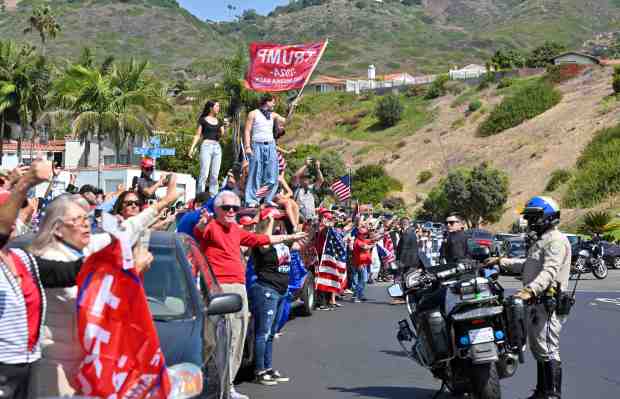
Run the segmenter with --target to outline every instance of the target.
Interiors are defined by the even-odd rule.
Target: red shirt
[[[359,267],[363,267],[368,265],[372,263],[372,254],[371,249],[365,249],[364,246],[372,245],[371,244],[370,240],[360,238],[356,238],[353,249],[353,255],[352,260],[353,266]]]
[[[193,230],[195,237],[197,237],[202,250],[210,263],[219,283],[228,284],[245,284],[245,268],[241,261],[240,246],[251,247],[255,247],[270,244],[270,238],[266,235],[256,234],[242,229],[236,224],[232,224],[225,226],[216,220],[212,220],[206,227],[202,235],[198,229]]]
[[[9,252],[15,266],[18,276],[21,280],[21,287],[26,306],[28,333],[28,350],[32,351],[38,339],[41,319],[41,312],[42,300],[41,293],[32,275],[26,266],[22,261],[20,257],[11,251]]]

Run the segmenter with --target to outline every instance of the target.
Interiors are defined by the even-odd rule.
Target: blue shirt
[[[177,232],[187,234],[195,238],[193,232],[194,227],[198,224],[201,216],[201,210],[196,210],[185,213],[179,222],[177,228]]]

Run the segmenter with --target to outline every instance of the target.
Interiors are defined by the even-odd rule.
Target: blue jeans
[[[266,144],[257,142],[252,142],[252,150],[253,154],[249,161],[249,173],[247,178],[245,196],[245,201],[247,205],[254,205],[258,204],[259,200],[256,196],[256,191],[263,187],[268,186],[270,190],[265,197],[265,202],[271,202],[278,189],[278,176],[279,172],[275,141]]]
[[[208,178],[209,187],[207,188],[212,197],[218,193],[218,179],[222,156],[222,150],[220,144],[212,141],[205,141],[201,144],[200,159],[200,175],[198,181],[198,186],[196,192],[198,193],[206,191],[205,187]]]
[[[272,368],[273,339],[277,329],[278,322],[281,317],[284,307],[286,296],[281,294],[274,289],[257,281],[250,290],[250,300],[251,312],[254,318],[255,328],[255,355],[256,363],[255,370],[257,374],[264,371]]]
[[[354,293],[353,295],[359,299],[364,298],[364,290],[365,290],[368,278],[368,274],[367,267],[363,266],[364,267],[352,266],[352,274],[351,278],[352,282],[352,288]]]

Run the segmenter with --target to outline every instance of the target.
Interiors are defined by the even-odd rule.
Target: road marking
[[[620,298],[596,298],[593,302],[592,300],[591,305],[596,306],[597,304],[597,302],[607,304],[611,304],[620,307]]]

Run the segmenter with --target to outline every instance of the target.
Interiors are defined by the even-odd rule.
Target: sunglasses
[[[140,203],[139,201],[135,200],[131,200],[129,201],[124,201],[123,204],[125,207],[134,206],[139,207]]]
[[[452,225],[458,223],[458,221],[450,220],[452,221],[447,221],[445,222],[449,225]]]
[[[232,211],[237,212],[239,211],[240,207],[241,206],[233,205],[221,205],[219,208],[226,212]]]

